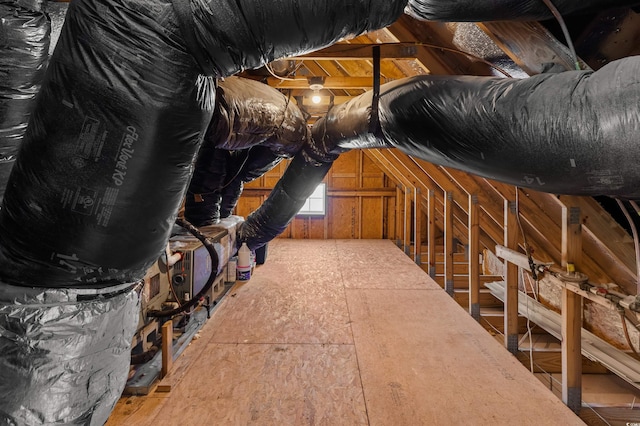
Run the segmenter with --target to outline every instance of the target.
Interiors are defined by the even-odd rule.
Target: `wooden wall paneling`
[[[384,170],[386,175],[394,179],[396,183],[403,186],[416,187],[422,187],[422,183],[411,174],[407,169],[405,165],[390,154],[394,149],[371,149],[365,151],[369,157],[380,169]],[[426,206],[426,201],[422,200],[424,206]]]
[[[359,153],[357,149],[341,154],[334,162],[327,177],[330,188],[335,190],[340,189],[357,189],[359,180],[358,174],[359,170],[359,163],[358,159]]]
[[[361,188],[378,188],[389,187],[384,171],[368,156],[365,154],[364,150],[360,150],[362,169],[362,179]]]
[[[296,239],[310,239],[309,232],[309,222],[307,217],[303,216],[296,216],[292,221],[289,226],[290,230],[290,237]]]
[[[325,226],[324,225],[325,216],[297,216],[292,222],[289,227],[290,229],[290,238],[299,239],[325,239],[324,230]]]
[[[505,298],[504,296],[505,345],[508,351],[516,355],[518,351],[518,293],[519,289],[518,276],[519,271],[518,266],[505,260]],[[518,237],[519,233],[517,221],[517,209],[515,201],[515,190],[510,198],[505,200],[504,205],[505,212],[504,216],[505,220],[504,229],[504,246],[517,251],[518,245]]]
[[[383,238],[388,239],[395,240],[395,233],[396,211],[396,197],[384,197],[384,205],[385,213],[383,214],[384,222],[384,233]]]
[[[562,337],[562,398],[564,403],[575,412],[579,413],[582,403],[582,386],[581,382],[582,372],[581,338],[582,318],[582,297],[565,287],[562,291],[562,325],[561,329]],[[563,209],[562,220],[562,266],[567,268],[567,271],[573,271],[570,265],[580,266],[582,262],[582,224],[581,211],[579,207],[569,205]]]
[[[257,209],[263,202],[266,198],[266,196],[260,195],[252,195],[250,191],[246,191],[242,196],[242,202],[239,202],[235,210],[235,214],[242,216],[246,218],[249,214]]]
[[[360,199],[360,210],[362,214],[362,220],[360,220],[360,238],[367,239],[383,239],[385,232],[384,228],[385,208],[385,197],[367,197],[363,196],[358,198]]]
[[[308,230],[310,239],[327,239],[329,235],[326,235],[326,220],[328,216],[325,213],[325,216],[317,217],[310,217],[308,220]]]
[[[439,198],[440,194],[444,195],[442,187],[451,188],[453,194],[454,200],[461,198],[461,192],[455,185],[448,181],[442,185],[440,182],[433,179],[410,157],[397,150],[388,150],[384,151],[385,158],[397,169],[401,169],[408,180],[414,185],[420,188],[423,192],[430,189],[436,189]],[[462,207],[459,202],[455,202],[452,206],[453,218],[452,222],[453,230],[452,237],[464,244],[467,244],[467,219],[466,206]],[[444,213],[444,200],[440,198],[442,205],[442,209],[436,209],[436,219]],[[441,220],[443,230],[446,222],[444,215]]]
[[[330,209],[328,212],[331,218],[329,222],[328,239],[354,239],[358,238],[357,234],[358,226],[358,207],[357,198],[353,197],[333,197]]]
[[[408,172],[405,166],[394,157],[388,155],[389,151],[388,149],[382,150],[373,149],[366,151],[370,158],[375,162],[391,177],[402,186],[417,187],[421,188],[421,194],[424,194],[427,187],[421,184],[419,180],[413,179],[411,173]],[[422,205],[422,209],[426,211],[427,207],[425,196],[421,196],[419,201]],[[435,188],[436,184],[432,184]]]
[[[480,322],[480,270],[479,257],[480,253],[479,210],[479,203],[477,195],[471,194],[469,197],[469,247],[468,251],[469,255],[469,312],[476,321]]]

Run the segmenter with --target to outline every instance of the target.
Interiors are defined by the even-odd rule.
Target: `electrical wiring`
[[[564,36],[571,55],[574,62],[575,69],[580,70],[581,68],[579,62],[578,57],[576,52],[570,35],[568,29],[562,16],[551,0],[542,0],[552,13],[558,22],[560,26]]]
[[[296,79],[294,78],[285,77],[279,76],[274,72],[268,63],[264,65],[265,69],[274,77],[280,80],[285,81],[296,81]],[[295,73],[300,67],[301,66],[297,66],[295,70],[292,72]]]
[[[146,316],[153,317],[170,317],[184,312],[198,303],[211,288],[214,284],[217,273],[219,262],[218,256],[214,246],[206,235],[201,232],[194,226],[186,220],[182,218],[177,218],[175,223],[187,230],[199,240],[201,241],[211,258],[211,272],[202,289],[188,301],[177,308],[169,310],[155,311],[148,311]]]
[[[519,196],[520,188],[515,186],[516,208],[516,214],[517,222],[523,238],[523,242],[531,271],[532,276],[536,283],[537,288],[539,284],[539,277],[536,271],[536,266],[533,260],[528,242],[527,241],[526,234],[521,222],[519,204]],[[533,357],[533,339],[531,331],[531,327],[529,311],[529,296],[526,295],[527,325],[527,331],[530,341],[529,349],[530,361],[530,369],[532,373],[534,372]],[[531,283],[531,291],[536,301],[538,301],[537,289]],[[524,285],[525,294],[527,295],[526,280],[522,276],[522,281]],[[524,274],[523,269],[520,274]]]

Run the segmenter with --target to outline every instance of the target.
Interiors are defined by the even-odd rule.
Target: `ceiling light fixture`
[[[324,77],[310,77],[309,80],[309,87],[313,92],[311,99],[312,103],[317,104],[321,102],[322,98],[319,91],[323,89]]]

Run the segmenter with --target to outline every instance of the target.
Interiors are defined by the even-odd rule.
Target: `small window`
[[[326,187],[326,183],[320,183],[313,192],[308,198],[298,213],[298,215],[318,215],[325,216]]]

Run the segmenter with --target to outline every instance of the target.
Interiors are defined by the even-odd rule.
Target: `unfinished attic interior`
[[[639,245],[636,227],[640,196],[640,127],[637,40],[640,35],[639,2],[619,0],[537,0],[521,1],[373,0],[193,1],[167,0],[0,0],[0,425],[339,424],[350,425],[547,424],[627,425],[640,423],[640,354]]]

